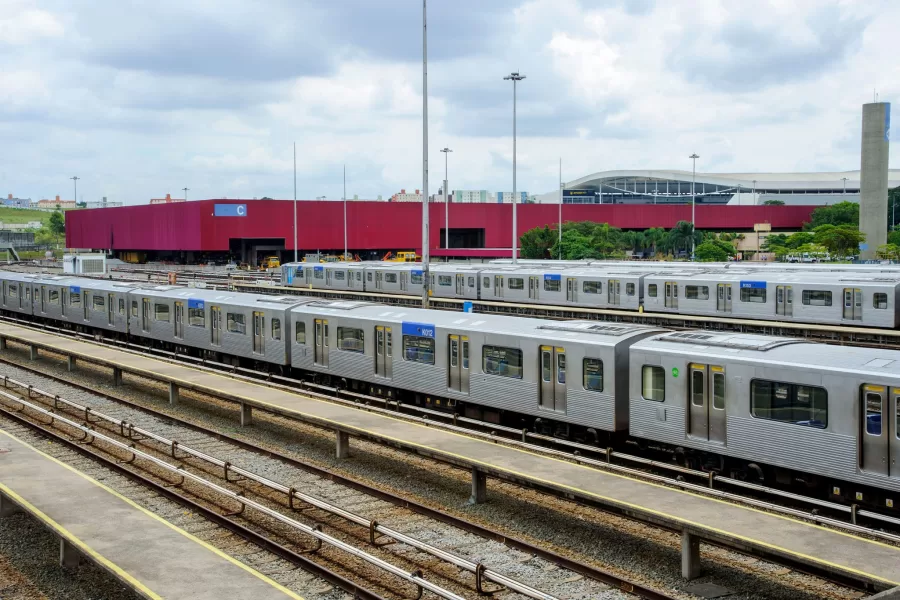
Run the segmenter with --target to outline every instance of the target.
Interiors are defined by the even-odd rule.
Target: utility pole
[[[429,308],[430,284],[429,261],[429,216],[428,193],[428,119],[427,66],[427,0],[423,0],[423,173],[422,230],[422,265],[423,269],[422,308]]]
[[[449,153],[453,151],[447,147],[440,150],[441,152],[445,153],[445,178],[443,184],[445,211],[445,249],[449,250],[449,203],[448,180],[448,159]]]
[[[69,179],[72,179],[74,183],[74,199],[76,203],[76,207],[77,205],[77,182],[80,178],[76,176],[74,176]]]
[[[695,185],[696,159],[700,157],[695,152],[688,158],[691,158],[693,162],[692,173],[692,219],[691,223],[692,225],[691,240],[692,244],[691,261],[695,261]]]
[[[182,188],[182,189],[184,193],[184,200],[186,203],[187,199],[187,193],[189,190],[190,189],[186,187]]]
[[[512,219],[512,260],[513,264],[517,264],[517,244],[518,240],[517,233],[517,205],[518,201],[517,197],[516,180],[516,98],[517,82],[525,79],[527,77],[517,72],[512,72],[509,76],[505,76],[503,80],[511,80],[513,84],[513,175]]]
[[[559,163],[559,196],[558,219],[558,242],[559,246],[558,259],[562,260],[562,215],[563,193],[562,168],[562,160],[560,156]]]
[[[298,251],[297,228],[297,189],[296,166],[296,141],[293,144],[293,186],[294,190],[293,205],[293,228],[294,262],[298,262]]]
[[[346,185],[346,164],[343,167],[343,212],[344,234],[344,260],[348,261],[348,245],[347,222],[347,208]]]

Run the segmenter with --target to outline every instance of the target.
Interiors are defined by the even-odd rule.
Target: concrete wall
[[[878,246],[886,243],[887,233],[886,217],[887,213],[889,139],[890,103],[871,103],[863,105],[861,156],[860,207],[860,229],[866,236],[867,249],[860,252],[860,258],[873,259]]]

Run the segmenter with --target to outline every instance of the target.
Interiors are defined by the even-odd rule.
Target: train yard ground
[[[291,453],[313,453],[316,462],[338,472],[389,483],[398,495],[421,496],[421,504],[487,523],[502,534],[525,538],[596,571],[547,557],[541,572],[561,571],[551,587],[540,580],[550,597],[616,597],[608,584],[647,597],[703,597],[697,584],[719,586],[734,597],[853,598],[893,585],[899,578],[900,550],[893,544],[848,533],[620,476],[435,427],[427,427],[375,411],[360,410],[142,356],[2,324],[7,350],[2,356],[47,372],[42,381],[17,369],[10,378],[49,391],[49,397],[71,395],[63,383],[45,381],[48,375],[82,381],[82,386],[141,398],[143,409],[161,411],[157,418],[178,417],[231,436],[264,440],[266,446]],[[95,410],[110,411],[111,397],[89,399]],[[233,403],[243,406],[239,414],[250,427],[238,427]],[[122,418],[139,425],[148,419],[130,413]],[[515,567],[537,559],[510,561],[507,548],[505,565]],[[456,591],[466,598],[475,591],[464,583]],[[66,357],[75,357],[76,372],[68,372]],[[703,543],[703,563],[697,563],[700,539]],[[751,554],[754,558],[724,550],[723,546]],[[818,578],[801,575],[797,570],[814,571]],[[36,395],[26,391],[25,401],[36,402]],[[38,363],[31,362],[32,348],[37,348]],[[109,378],[109,368],[117,369],[118,376]]]

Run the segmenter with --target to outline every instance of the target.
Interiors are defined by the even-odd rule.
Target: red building
[[[66,241],[69,248],[121,251],[147,251],[151,257],[196,260],[200,254],[226,254],[254,261],[256,252],[286,251],[285,258],[293,257],[292,200],[232,200],[228,199],[83,210],[66,213]],[[434,256],[508,256],[511,238],[511,204],[450,204],[450,251],[442,250],[445,228],[443,204],[430,204],[430,246]],[[347,231],[349,251],[370,256],[388,251],[421,250],[421,204],[348,201],[347,206]],[[815,206],[753,206],[699,205],[695,208],[697,229],[721,231],[752,231],[755,224],[769,223],[773,231],[797,230],[808,220]],[[563,205],[562,220],[606,222],[621,229],[643,230],[653,227],[671,228],[680,220],[691,221],[691,205]],[[297,201],[297,245],[301,253],[318,251],[340,253],[343,249],[343,203],[339,201]],[[527,204],[518,206],[518,234],[538,226],[557,224],[559,205]]]

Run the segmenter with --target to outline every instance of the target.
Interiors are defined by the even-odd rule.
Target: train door
[[[793,312],[793,297],[792,286],[781,286],[776,286],[776,315],[787,316],[792,316]]]
[[[264,313],[259,311],[254,311],[252,314],[252,334],[253,342],[252,347],[253,353],[260,354],[264,354],[265,350],[265,341],[264,337],[265,333],[265,320]]]
[[[314,278],[314,268],[310,267],[309,267],[305,269],[305,283],[306,283],[311,286],[313,282]]]
[[[91,311],[90,293],[87,291],[83,291],[82,294],[83,316],[84,320],[90,320],[90,309]]]
[[[611,305],[616,306],[620,304],[620,299],[621,287],[620,280],[614,280],[610,279],[612,280],[608,280],[608,304]]]
[[[150,299],[146,298],[142,298],[142,330],[146,332],[150,332]]]
[[[539,290],[540,282],[539,277],[535,276],[529,276],[529,299],[539,299]]]
[[[540,346],[541,383],[540,392],[540,407],[545,409],[566,412],[566,357],[564,348],[549,346]]]
[[[324,319],[315,319],[315,364],[328,367],[329,342],[328,337],[328,321]]]
[[[456,292],[457,297],[465,297],[465,274],[456,274],[455,282]]]
[[[176,301],[174,305],[174,337],[180,339],[184,338],[184,302]]]
[[[886,476],[898,474],[897,461],[900,456],[900,442],[897,438],[898,412],[897,404],[900,388],[890,389],[882,385],[865,384],[861,387],[860,468],[868,472]]]
[[[405,272],[400,272],[400,289],[403,291],[408,291],[408,279],[409,275]],[[352,282],[352,277],[351,280]]]
[[[567,278],[567,301],[572,302],[577,302],[577,280],[574,278]]]
[[[67,314],[67,306],[69,302],[70,291],[68,287],[64,287],[59,290],[61,315],[65,318]],[[4,306],[6,301],[5,294],[5,282],[4,285]]]
[[[843,318],[849,320],[862,320],[862,298],[861,289],[857,288],[844,288],[843,293],[844,300],[843,307]]]
[[[721,312],[732,313],[732,288],[731,284],[721,284],[717,284],[717,311]]]
[[[113,293],[107,293],[107,301],[108,323],[110,326],[114,325],[115,315],[115,297]]]
[[[221,308],[218,306],[213,306],[210,308],[211,312],[211,344],[216,346],[220,345],[222,323]]]
[[[375,374],[388,379],[392,379],[392,327],[376,326],[376,363]]]
[[[494,275],[494,297],[503,297],[503,275]]]
[[[46,289],[44,285],[40,286],[40,312],[43,313],[45,312],[45,301]]]
[[[678,308],[678,284],[675,282],[665,282],[665,297],[664,306],[667,308]]]
[[[469,394],[469,339],[467,336],[449,335],[449,389],[464,394]]]
[[[382,285],[383,275],[381,271],[376,271],[375,274],[375,286],[378,290],[382,289]]]
[[[333,270],[331,269],[327,269],[325,270],[326,280],[326,286],[329,288],[333,287],[332,286],[333,274]]]
[[[719,366],[690,363],[689,394],[690,409],[688,434],[691,438],[716,442],[724,444],[726,439],[725,371],[723,367]]]

